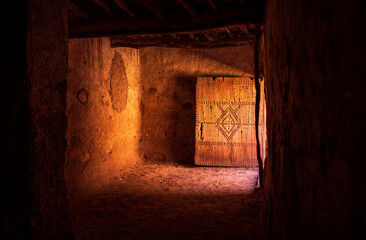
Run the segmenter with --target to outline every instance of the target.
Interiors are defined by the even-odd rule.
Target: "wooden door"
[[[256,154],[255,121],[255,86],[254,79],[245,77],[200,77],[197,79],[196,92],[196,124],[195,165],[218,166],[249,167],[258,166]],[[264,101],[261,101],[261,106],[259,126],[261,142],[264,143]],[[261,149],[263,155],[265,147],[263,143]]]

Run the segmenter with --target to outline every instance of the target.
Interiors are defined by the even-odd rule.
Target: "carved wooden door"
[[[218,166],[249,167],[253,167],[257,166],[255,129],[255,86],[254,79],[245,77],[200,77],[197,79],[196,92],[196,124],[195,165]],[[262,143],[261,152],[263,154],[265,148],[264,143],[264,130],[263,126],[264,112],[264,101],[261,101],[261,107],[259,123],[260,139]],[[263,93],[261,98],[263,100]]]

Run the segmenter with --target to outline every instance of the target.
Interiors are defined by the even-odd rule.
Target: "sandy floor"
[[[234,168],[192,167],[172,165],[141,164],[133,168],[127,170],[124,174],[117,178],[107,186],[106,190],[95,193],[84,194],[71,199],[71,209],[74,229],[77,239],[212,239],[263,239],[263,225],[261,219],[262,197],[257,193],[253,192],[256,184],[257,174],[257,168]]]

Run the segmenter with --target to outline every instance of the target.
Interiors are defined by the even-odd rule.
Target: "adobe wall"
[[[138,162],[138,145],[140,137],[140,98],[141,86],[139,80],[138,56],[136,49],[122,48],[111,49],[108,37],[97,39],[74,39],[69,41],[69,65],[67,93],[67,115],[68,121],[67,142],[66,177],[69,193],[76,192],[83,190],[90,190],[102,186],[102,183],[115,177],[124,168]]]
[[[158,162],[166,162],[184,164],[193,164],[194,158],[195,128],[195,88],[197,76],[253,76],[254,63],[253,47],[249,46],[243,46],[241,47],[234,47],[211,49],[186,49],[153,47],[149,48],[140,49],[139,52],[141,71],[140,77],[142,86],[141,107],[142,116],[141,121],[142,136],[140,141],[140,153],[143,161]]]
[[[0,175],[2,203],[0,225],[0,239],[72,239],[68,215],[64,177],[64,166],[65,160],[67,119],[65,114],[66,106],[67,49],[67,13],[66,2],[57,0],[53,1],[35,0],[33,1],[23,1],[9,2],[2,16],[4,31],[7,35],[2,44],[1,56],[3,69],[3,75],[1,91],[1,139],[0,150],[1,158]]]
[[[366,187],[364,183],[364,176],[366,171],[364,139],[365,127],[365,114],[361,113],[365,105],[363,71],[364,66],[365,46],[361,39],[361,23],[365,21],[364,11],[365,5],[363,1],[342,2],[338,1],[307,1],[267,0],[264,36],[265,50],[265,70],[268,125],[268,149],[269,157],[266,167],[266,204],[267,238],[272,239],[360,239],[366,222],[365,213]]]

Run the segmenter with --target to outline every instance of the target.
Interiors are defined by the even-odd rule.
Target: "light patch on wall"
[[[116,51],[114,51],[114,56],[112,62],[110,73],[110,90],[109,92],[111,99],[113,109],[119,113],[124,110],[127,104],[128,92],[128,83],[125,66],[124,62],[121,55]]]

